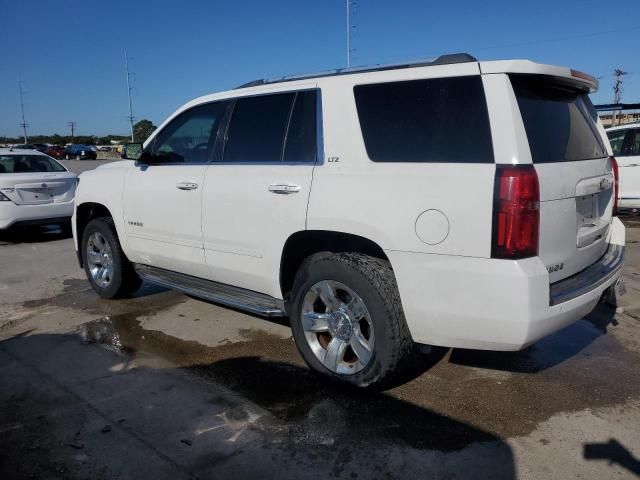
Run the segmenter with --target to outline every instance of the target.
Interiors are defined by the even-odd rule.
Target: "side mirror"
[[[143,147],[142,143],[130,143],[123,145],[122,151],[121,158],[131,160],[137,161],[141,158],[143,151]]]

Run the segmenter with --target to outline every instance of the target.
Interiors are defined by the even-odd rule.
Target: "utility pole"
[[[18,83],[20,96],[20,100],[22,119],[22,124],[18,124],[23,128],[24,143],[26,144],[28,143],[27,130],[28,125],[26,122],[25,117],[23,97],[23,83],[19,78]]]
[[[347,68],[351,68],[351,29],[350,20],[351,0],[345,0],[346,4],[346,36],[347,58]]]
[[[614,75],[616,79],[613,87],[614,95],[614,104],[619,104],[621,101],[622,91],[622,87],[623,81],[621,77],[628,73],[617,67],[614,71]],[[612,126],[615,126],[616,114],[614,111],[612,121]],[[621,115],[618,119],[618,125],[621,119]]]
[[[71,144],[74,144],[74,140],[75,128],[77,124],[77,122],[75,121],[69,121],[68,124],[71,130]]]
[[[125,49],[125,60],[126,78],[128,98],[129,110],[129,116],[128,118],[130,123],[131,135],[131,141],[134,142],[134,129],[133,127],[134,123],[134,119],[132,105],[131,91],[132,89],[130,85],[130,77],[131,75],[129,71],[128,58],[127,52]]]

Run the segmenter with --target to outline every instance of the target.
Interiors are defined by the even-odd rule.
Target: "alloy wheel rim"
[[[88,269],[94,282],[101,288],[107,288],[110,284],[112,280],[114,267],[113,264],[113,257],[110,245],[105,238],[100,232],[95,232],[89,236],[86,251]]]
[[[301,316],[301,320],[305,338],[314,355],[326,368],[335,373],[345,375],[357,373],[368,365],[373,355],[374,341],[374,331],[371,317],[361,297],[349,287],[339,282],[331,280],[323,280],[311,286],[303,298]]]

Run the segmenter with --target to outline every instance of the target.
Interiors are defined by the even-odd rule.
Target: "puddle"
[[[22,302],[20,306],[24,311],[35,310],[42,307],[69,308],[85,311],[97,315],[115,315],[129,313],[145,314],[149,315],[186,301],[185,296],[176,291],[172,291],[155,285],[144,283],[132,299],[114,301],[101,299],[93,290],[86,279],[65,279],[63,283],[63,291],[54,297]]]
[[[473,442],[486,441],[527,434],[541,422],[558,413],[615,405],[640,396],[640,387],[636,370],[640,357],[636,352],[625,350],[607,330],[613,328],[611,311],[597,311],[589,321],[583,320],[521,352],[507,353],[454,350],[448,353],[442,348],[432,355],[416,357],[417,372],[410,381],[389,391],[377,394],[356,391],[328,383],[312,373],[305,367],[292,340],[253,330],[242,331],[246,340],[211,347],[142,328],[135,314],[112,315],[84,325],[79,332],[85,341],[101,343],[131,358],[159,357],[172,366],[221,384],[270,412],[296,442],[330,445],[342,441],[368,441],[372,439],[424,449],[458,450]]]

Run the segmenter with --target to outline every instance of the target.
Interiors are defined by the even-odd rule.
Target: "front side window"
[[[2,155],[0,158],[0,173],[29,173],[52,172],[66,172],[65,168],[60,164],[51,158],[41,155]]]
[[[616,131],[607,132],[613,155],[618,156],[622,155],[623,148],[625,139],[627,132],[626,130],[618,130]]]
[[[216,102],[195,107],[181,114],[165,127],[156,137],[152,143],[151,152],[153,162],[162,163],[206,163],[209,158],[209,153],[213,145],[219,124],[225,112],[226,102]]]
[[[295,93],[278,94],[239,98],[234,108],[228,129],[227,140],[224,150],[223,161],[243,163],[248,162],[282,162],[283,144],[290,116]]]
[[[368,157],[375,162],[490,163],[494,162],[491,132],[483,86],[480,76],[429,79],[362,85],[353,87],[359,120]]]

